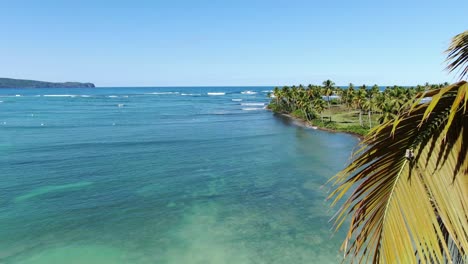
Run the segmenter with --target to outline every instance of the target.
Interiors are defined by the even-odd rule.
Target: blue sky
[[[145,1],[102,1],[0,0],[0,30],[2,37],[0,44],[0,77],[7,77],[55,81],[88,81],[100,86],[135,86],[274,85],[320,83],[328,77],[340,85],[353,84],[408,85],[427,82],[456,81],[455,76],[444,71],[445,50],[452,36],[468,29],[468,1],[413,1],[409,0],[377,1],[295,1],[256,0],[218,1],[199,0]]]

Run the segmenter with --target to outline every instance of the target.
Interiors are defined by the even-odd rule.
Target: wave
[[[263,90],[262,93],[271,93],[274,91],[272,90]]]
[[[179,92],[153,92],[151,93],[144,93],[147,95],[162,95],[175,94],[179,94]]]
[[[0,101],[0,103],[3,103],[3,101]]]
[[[45,97],[76,97],[77,95],[61,94],[50,94],[46,95],[42,95]]]
[[[232,99],[232,101],[238,102],[242,101],[242,99]]]
[[[110,95],[106,97],[110,98],[118,98],[118,96],[114,95]]]
[[[266,104],[262,103],[241,103],[241,105],[246,106],[263,106]]]
[[[242,108],[243,111],[255,111],[262,110],[265,108]]]
[[[87,98],[92,96],[89,95],[79,95],[79,97]]]
[[[257,92],[252,91],[248,90],[246,91],[242,91],[241,94],[247,94],[252,95],[253,94],[257,94]]]
[[[185,96],[199,96],[202,94],[189,94],[183,93],[180,95]]]
[[[225,95],[225,93],[223,92],[209,92],[206,94],[213,96]]]

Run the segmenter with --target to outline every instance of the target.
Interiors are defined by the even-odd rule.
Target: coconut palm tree
[[[328,109],[329,107],[330,109],[330,95],[332,95],[335,84],[334,82],[328,79],[329,80],[324,81],[323,84],[323,91],[325,96],[327,96]]]
[[[362,106],[362,109],[367,111],[368,112],[368,116],[369,128],[372,128],[372,121],[371,114],[373,110],[375,107],[375,99],[373,98],[367,98],[364,102]]]
[[[376,97],[379,95],[380,91],[379,87],[376,83],[371,89],[367,90],[367,99],[364,103],[363,105],[366,111],[367,109],[368,113],[369,128],[372,128],[372,112],[374,111],[376,104]]]
[[[363,110],[364,108],[364,104],[366,100],[367,96],[367,90],[366,85],[362,85],[357,91],[354,96],[353,99],[354,104],[359,111],[359,121],[361,126],[363,126],[362,115]]]
[[[352,108],[351,107],[353,103],[353,99],[355,94],[354,86],[351,82],[348,87],[345,91],[347,91],[343,94],[345,94],[345,96],[344,100],[348,108]]]
[[[332,179],[336,188],[330,195],[334,205],[349,192],[349,196],[339,210],[335,217],[337,228],[344,224],[347,216],[351,216],[348,233],[342,247],[346,257],[350,257],[352,262],[395,263],[466,263],[468,259],[468,104],[468,82],[462,81],[452,85],[418,94],[417,99],[404,104],[396,117],[373,129],[366,137],[360,149],[356,152],[354,161],[344,170]],[[468,53],[464,52],[462,58],[449,53],[450,63],[468,61]],[[422,103],[423,97],[431,97],[431,102]],[[449,70],[454,70],[462,64],[458,63]],[[457,38],[452,41],[451,49],[457,42]],[[461,72],[461,77],[467,74],[464,68]],[[456,44],[454,50],[460,50]]]
[[[460,79],[462,79],[466,76],[468,76],[468,30],[455,36],[452,40],[451,44],[447,50],[448,56],[447,60],[450,62],[447,68],[449,71],[460,70]]]
[[[315,97],[312,103],[313,107],[315,110],[321,117],[322,122],[324,122],[322,112],[324,111],[325,107],[325,103],[323,99],[324,98],[319,97]]]

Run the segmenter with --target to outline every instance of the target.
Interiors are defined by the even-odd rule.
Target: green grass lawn
[[[369,130],[369,118],[367,112],[363,112],[362,117],[363,126],[360,125],[359,118],[359,110],[349,109],[345,106],[339,105],[332,105],[331,107],[324,110],[322,114],[324,123],[320,120],[314,120],[313,124],[319,126],[341,131],[356,133],[361,135],[365,135]],[[371,116],[371,122],[373,127],[379,124],[380,114],[374,112]]]

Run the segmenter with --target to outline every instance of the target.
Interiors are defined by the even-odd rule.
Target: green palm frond
[[[457,35],[453,38],[451,43],[449,47],[446,51],[448,54],[447,62],[448,60],[450,62],[447,69],[451,72],[459,68],[460,74],[460,78],[462,79],[466,76],[468,76],[468,31],[466,31]]]
[[[468,97],[468,83],[463,81],[447,87],[419,95],[418,100],[394,120],[388,121],[372,130],[363,142],[361,148],[355,154],[355,159],[347,168],[332,179],[335,189],[330,195],[334,205],[346,195],[350,194],[335,217],[336,228],[340,227],[350,215],[351,219],[348,233],[342,249],[351,262],[396,263],[440,263],[465,260],[468,252]],[[420,104],[422,97],[432,97],[431,102],[424,104]]]

